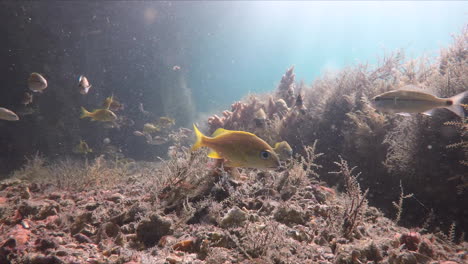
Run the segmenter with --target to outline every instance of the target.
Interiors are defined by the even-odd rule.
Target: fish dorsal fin
[[[214,137],[218,136],[227,132],[228,132],[230,131],[222,128],[219,128],[210,136]]]
[[[397,90],[398,91],[408,92],[406,94],[407,97],[417,99],[426,99],[430,100],[431,99],[437,98],[437,97],[434,93],[434,92],[429,89],[423,89],[423,88],[416,85],[406,85]]]
[[[208,157],[216,159],[221,159],[224,158],[220,156],[216,151],[212,150],[208,155]]]

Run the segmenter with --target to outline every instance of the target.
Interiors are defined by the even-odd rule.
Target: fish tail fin
[[[467,91],[460,93],[448,99],[447,103],[451,105],[446,106],[445,108],[451,111],[460,117],[463,118],[465,117],[465,113],[462,104],[463,99],[468,96],[468,91]]]
[[[83,107],[81,107],[81,113],[82,113],[80,117],[82,119],[87,117],[91,117],[91,113],[88,111]]]
[[[204,146],[204,138],[206,138],[199,130],[194,123],[193,125],[196,136],[196,141],[192,147],[191,150],[193,151],[203,146]]]

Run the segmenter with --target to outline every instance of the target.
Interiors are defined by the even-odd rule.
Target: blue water
[[[188,43],[192,50],[191,64],[188,71],[189,85],[192,89],[198,112],[202,112],[229,107],[230,103],[241,98],[250,92],[263,92],[273,90],[288,67],[294,64],[297,80],[303,80],[308,84],[326,71],[336,71],[346,66],[364,62],[374,63],[386,53],[403,49],[407,58],[417,57],[422,55],[437,56],[439,49],[448,46],[452,40],[451,34],[458,34],[468,20],[468,2],[422,2],[418,1],[358,2],[255,2],[226,2],[200,3],[196,9],[187,11],[182,19],[189,29],[184,33],[193,34],[192,43]]]

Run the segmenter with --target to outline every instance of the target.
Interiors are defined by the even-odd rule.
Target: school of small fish
[[[223,159],[225,167],[268,168],[276,168],[280,166],[280,161],[286,161],[292,158],[293,150],[287,141],[277,142],[273,148],[266,142],[254,134],[243,131],[233,131],[220,128],[215,131],[211,137],[203,135],[194,124],[196,140],[192,148],[192,152],[202,147],[207,147],[212,150],[207,156],[216,159]],[[421,113],[427,115],[432,115],[435,109],[446,108],[462,118],[466,117],[461,100],[468,96],[468,90],[449,98],[440,98],[424,91],[419,87],[412,85],[408,85],[399,89],[386,92],[372,98],[371,105],[377,110],[407,116],[414,113]],[[124,109],[124,105],[117,101],[112,94],[104,100],[101,107],[89,112],[82,106],[80,119],[89,118],[93,121],[105,122],[107,128],[119,128],[123,125],[133,126],[133,120],[126,118],[120,118],[114,113]],[[175,125],[175,120],[169,117],[160,117],[154,122],[148,122],[143,125],[142,131],[133,131],[134,136],[144,137],[148,145],[162,145],[170,141],[164,131]],[[35,93],[43,93],[48,86],[48,82],[40,73],[32,72],[29,77],[27,82],[29,90]],[[283,99],[279,99],[274,103],[280,112],[288,112],[292,109],[304,115],[307,110],[303,103],[303,99],[300,94],[296,99],[294,107],[290,109]],[[78,77],[78,88],[80,94],[87,95],[92,86],[86,76],[82,75]],[[263,108],[259,108],[255,113],[253,119],[256,126],[260,128],[264,127],[268,119]],[[0,120],[19,121],[19,116],[10,109],[0,107]],[[87,155],[93,151],[83,139],[73,149],[74,153]],[[25,92],[20,102],[24,107],[33,103],[33,93]],[[139,110],[147,117],[150,113],[143,109],[143,104],[139,103]],[[103,142],[104,146],[112,147],[110,138],[105,138]],[[26,108],[20,114],[27,115],[30,108]],[[181,68],[176,65],[172,69],[177,72]]]

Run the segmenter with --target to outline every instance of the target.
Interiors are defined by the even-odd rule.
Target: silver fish
[[[41,74],[33,72],[28,79],[28,86],[31,91],[36,92],[42,93],[47,87],[48,86],[47,81]]]
[[[412,113],[422,113],[426,115],[432,115],[433,110],[440,108],[446,108],[462,118],[465,116],[464,110],[461,104],[462,100],[468,95],[468,91],[463,92],[450,98],[440,98],[430,94],[415,90],[413,86],[406,86],[399,90],[389,91],[374,97],[372,100],[373,107],[381,111],[395,113],[406,116]]]
[[[145,134],[143,132],[139,131],[135,131],[134,130],[133,135],[138,136],[145,136]]]
[[[19,120],[19,118],[17,114],[16,114],[12,111],[8,109],[1,107],[0,108],[0,119],[6,120],[9,121],[15,121]]]

